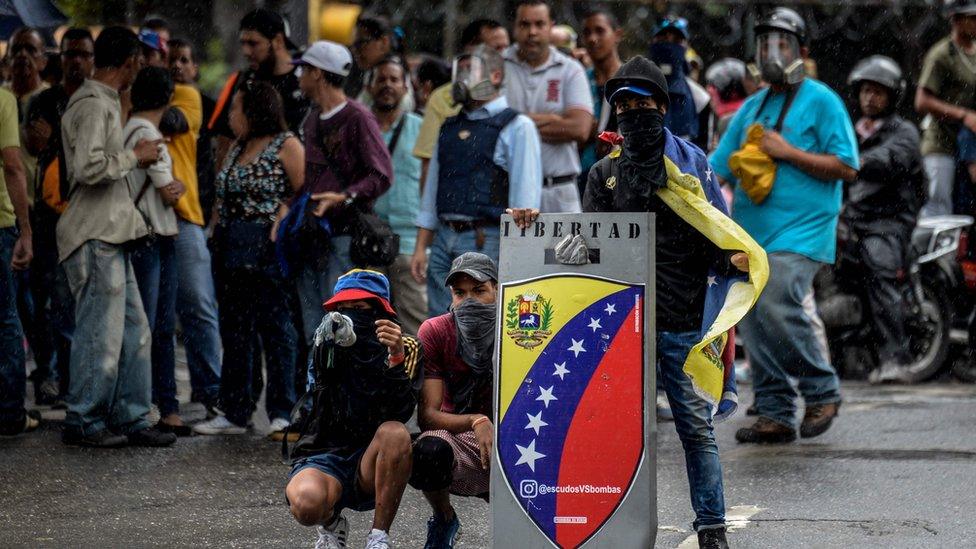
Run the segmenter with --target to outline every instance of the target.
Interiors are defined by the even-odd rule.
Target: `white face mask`
[[[798,84],[806,74],[798,40],[793,34],[782,32],[768,32],[757,37],[756,60],[761,72],[763,79],[771,84]]]

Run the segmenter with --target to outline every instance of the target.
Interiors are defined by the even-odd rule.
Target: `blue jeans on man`
[[[161,417],[177,414],[179,410],[176,388],[175,371],[175,320],[177,275],[175,261],[175,236],[158,236],[150,241],[141,244],[130,254],[144,308],[152,335],[151,353],[152,367],[152,401],[158,406]]]
[[[221,368],[221,343],[217,301],[210,254],[202,227],[179,219],[178,224],[179,231],[175,243],[176,266],[178,275],[176,309],[182,328],[182,341],[185,347],[191,386],[191,400],[209,405],[215,405],[219,395]]]
[[[740,334],[747,350],[752,368],[756,407],[759,415],[789,428],[794,428],[796,408],[795,398],[798,390],[808,408],[813,405],[839,403],[841,399],[838,375],[831,365],[822,322],[817,313],[813,292],[813,278],[823,264],[798,254],[781,252],[768,253],[770,275],[766,287],[755,306],[740,323]],[[796,380],[796,391],[791,382],[792,378]]]
[[[151,336],[131,261],[123,247],[96,240],[88,240],[62,262],[75,302],[75,336],[72,343],[70,366],[70,379],[65,426],[87,436],[109,429],[122,434],[129,434],[150,427],[147,418],[151,401],[151,367],[150,350]]]
[[[683,368],[690,349],[699,341],[699,334],[695,332],[658,332],[656,336],[657,348],[657,366],[660,377],[659,384],[663,386],[673,412],[675,427],[684,449],[692,507],[697,515],[692,527],[697,530],[725,527],[725,508],[721,464],[713,430],[711,405],[696,393],[691,382]]]
[[[484,235],[484,245],[479,248],[477,244],[477,234],[476,230],[455,231],[443,224],[436,231],[430,250],[427,273],[427,283],[428,313],[431,318],[448,312],[453,298],[445,283],[454,259],[467,252],[481,252],[497,263],[499,259],[499,244],[500,234],[498,226],[488,226],[480,229]]]
[[[17,229],[13,227],[0,229],[0,425],[4,431],[19,432],[24,422],[26,412],[24,407],[26,376],[23,340],[23,333],[17,311],[14,275],[11,265],[13,250],[17,237]]]

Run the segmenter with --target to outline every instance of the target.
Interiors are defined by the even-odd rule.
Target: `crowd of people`
[[[648,211],[656,213],[658,389],[684,446],[700,546],[727,547],[721,467],[713,430],[713,408],[694,390],[681,365],[701,336],[706,299],[716,273],[742,277],[768,259],[768,283],[738,328],[753,370],[757,421],[735,433],[739,443],[785,443],[826,433],[838,413],[842,398],[813,299],[813,275],[835,259],[838,219],[858,233],[854,243],[870,270],[870,302],[879,342],[877,381],[897,381],[906,362],[900,294],[909,239],[918,217],[952,213],[957,166],[976,172],[976,0],[947,2],[951,33],[927,54],[914,98],[925,132],[896,114],[907,84],[898,63],[879,54],[859,62],[843,90],[856,96],[857,109],[850,113],[836,90],[814,78],[806,22],[791,8],[773,8],[756,24],[756,60],[722,59],[706,65],[693,50],[688,21],[668,15],[650,32],[648,55],[621,59],[622,27],[612,11],[596,7],[582,18],[580,31],[556,23],[546,0],[521,0],[510,26],[487,19],[473,21],[461,33],[462,53],[451,61],[405,53],[403,32],[381,16],[360,16],[351,48],[324,39],[298,51],[280,14],[259,8],[240,19],[239,45],[248,67],[231,75],[218,97],[210,98],[197,87],[197,52],[160,18],[148,19],[141,28],[69,29],[59,42],[59,71],[48,71],[44,37],[37,29],[21,28],[10,37],[7,81],[0,93],[0,384],[0,435],[36,431],[41,414],[25,408],[28,379],[37,406],[66,407],[63,443],[103,448],[172,445],[180,436],[245,434],[263,391],[272,440],[294,443],[286,498],[298,523],[318,527],[318,547],[344,547],[347,527],[342,509],[375,510],[367,548],[389,547],[389,529],[407,485],[422,491],[432,507],[426,548],[453,547],[461,529],[450,495],[486,498],[494,441],[492,376],[501,216],[508,211],[525,228],[541,213]],[[759,244],[765,256],[717,247],[714,227],[690,221],[674,187],[675,173],[692,175],[714,212],[735,220],[720,227]],[[186,351],[192,400],[207,407],[207,419],[190,426],[181,418],[175,373],[177,338]],[[422,434],[414,441],[404,425],[416,411]],[[805,415],[796,428],[797,395],[805,401]],[[28,377],[25,347],[36,365]]]

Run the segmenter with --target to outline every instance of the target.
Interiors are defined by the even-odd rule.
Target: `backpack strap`
[[[233,73],[228,79],[219,96],[207,125],[207,129],[212,131],[216,125],[220,117],[233,95],[238,80],[240,76],[240,71]]]

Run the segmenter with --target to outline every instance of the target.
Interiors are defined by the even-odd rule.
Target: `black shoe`
[[[154,427],[150,427],[128,434],[128,445],[133,446],[160,447],[169,446],[176,442],[177,438],[176,434],[172,433],[165,433]]]
[[[30,410],[25,413],[23,421],[13,423],[0,425],[0,436],[13,436],[34,431],[41,425],[41,415],[39,411],[35,410]]]
[[[758,416],[759,414],[758,409],[754,401],[753,404],[749,406],[746,410],[746,415],[749,416]]]
[[[117,435],[106,429],[89,435],[83,435],[80,430],[74,427],[65,427],[62,433],[62,442],[69,445],[73,445],[96,448],[118,448],[126,445],[127,441],[126,437],[122,435]]]
[[[174,434],[178,437],[189,437],[195,435],[191,427],[187,425],[171,425],[160,421],[155,425],[155,429],[162,433],[170,433]]]
[[[716,528],[699,530],[697,534],[698,538],[698,545],[700,549],[728,549],[729,547],[726,537],[726,530],[723,526],[722,528]]]
[[[57,383],[50,380],[46,380],[41,383],[35,385],[34,391],[35,399],[35,404],[39,406],[52,406],[59,401],[59,391]]]

